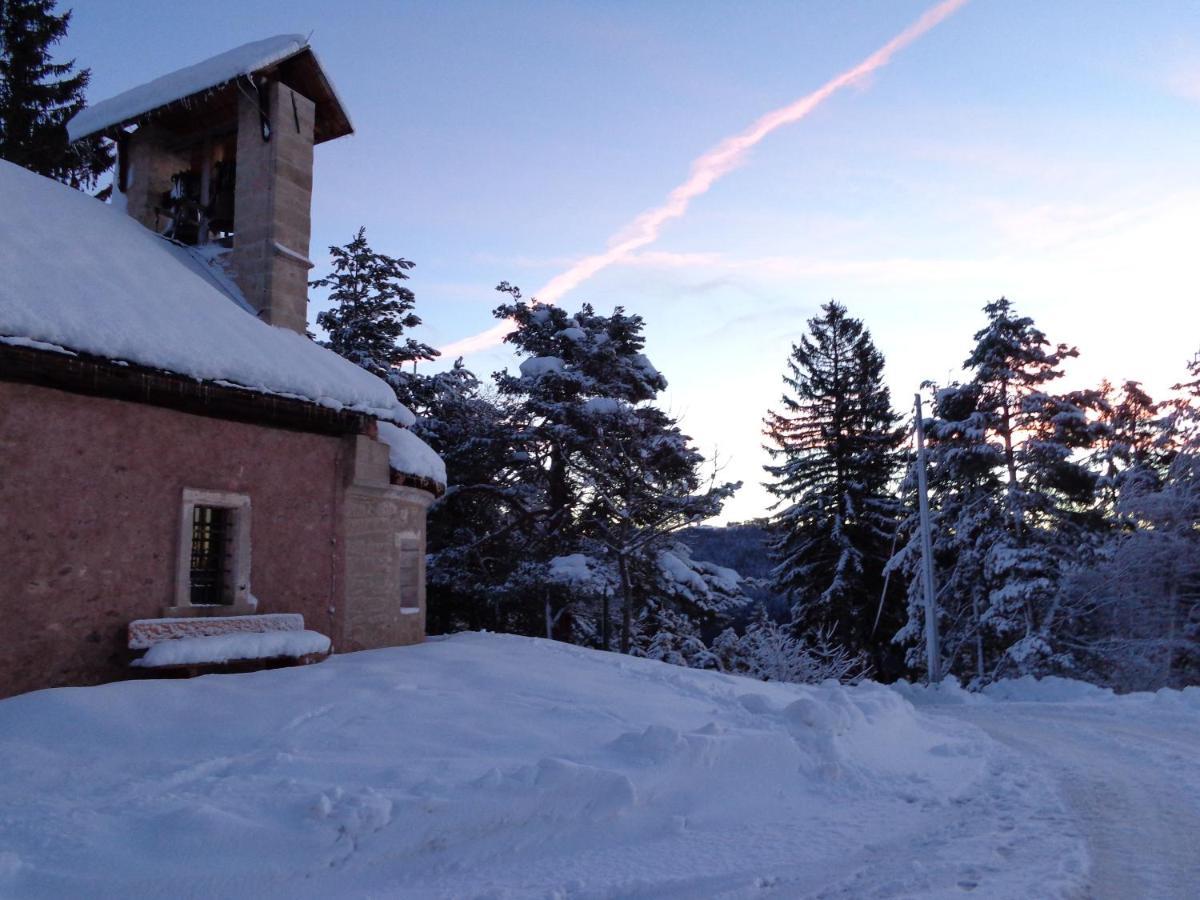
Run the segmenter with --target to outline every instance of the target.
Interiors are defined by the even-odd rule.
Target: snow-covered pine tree
[[[85,92],[91,75],[88,69],[75,70],[75,61],[53,62],[50,49],[65,37],[70,23],[71,10],[56,16],[54,0],[5,0],[0,3],[0,157],[81,190],[92,190],[103,174],[113,166],[112,148],[98,135],[70,144],[65,124],[85,106]]]
[[[1119,390],[1105,380],[1100,387],[1099,421],[1106,427],[1094,450],[1090,465],[1099,475],[1097,487],[1105,515],[1113,525],[1128,528],[1134,524],[1119,512],[1123,495],[1132,489],[1140,492],[1156,489],[1161,485],[1174,450],[1174,424],[1168,412],[1169,403],[1155,402],[1138,381],[1126,380]]]
[[[866,650],[876,671],[885,678],[901,674],[887,637],[899,627],[902,618],[891,603],[886,605],[881,630],[872,631],[883,584],[883,574],[899,515],[892,484],[901,460],[900,447],[903,437],[883,376],[884,360],[861,321],[848,315],[845,306],[831,301],[809,323],[809,332],[791,349],[784,381],[787,386],[780,410],[769,412],[764,424],[768,451],[775,462],[765,467],[773,481],[766,486],[783,507],[774,520],[775,586],[791,600],[793,623],[799,637],[827,631],[854,654]]]
[[[1059,581],[1065,564],[1078,562],[1095,543],[1101,523],[1096,496],[1097,477],[1086,464],[1087,453],[1102,437],[1106,428],[1099,418],[1099,392],[1079,391],[1058,395],[1049,392],[1050,385],[1063,376],[1062,363],[1079,352],[1063,343],[1053,347],[1029,317],[1018,315],[1009,300],[1002,298],[983,307],[989,323],[975,335],[976,345],[964,364],[971,371],[986,429],[1002,448],[1007,526],[993,537],[985,571],[991,594],[982,620],[995,633],[1006,636],[1007,650],[997,669],[1020,674],[1070,668],[1071,659],[1054,648],[1054,633],[1069,629],[1070,610],[1059,604]]]
[[[337,353],[391,383],[403,402],[411,398],[401,367],[404,363],[437,358],[438,351],[412,338],[404,338],[404,332],[421,324],[422,319],[413,312],[415,301],[414,293],[403,284],[414,264],[407,260],[375,252],[366,240],[365,227],[361,227],[345,246],[331,246],[332,272],[308,283],[310,287],[327,288],[332,308],[319,313],[316,323],[329,334],[328,346]]]
[[[994,638],[981,624],[989,603],[989,589],[985,574],[992,541],[1006,523],[1003,479],[1003,449],[988,431],[988,416],[979,409],[980,391],[976,384],[954,384],[934,390],[931,414],[925,421],[932,536],[938,594],[941,670],[977,684],[983,680],[998,653]],[[921,539],[915,502],[900,531],[905,541],[888,566],[908,586],[907,621],[892,640],[907,647],[907,664],[916,671],[926,666],[924,593],[921,578]]]
[[[1113,533],[1100,553],[1094,555],[1089,564],[1072,570],[1064,581],[1065,602],[1087,611],[1081,626],[1060,639],[1081,660],[1081,670],[1091,680],[1125,691],[1183,687],[1200,683],[1200,530],[1200,454],[1195,446],[1185,445],[1174,457],[1159,485],[1133,481],[1120,496],[1118,511],[1124,522],[1133,524]]]
[[[1082,625],[1065,639],[1084,664],[1088,677],[1121,690],[1150,690],[1200,683],[1200,490],[1200,405],[1200,356],[1189,365],[1190,380],[1174,386],[1181,394],[1174,403],[1155,404],[1135,384],[1127,385],[1121,404],[1113,404],[1110,446],[1099,460],[1109,463],[1116,489],[1111,492],[1112,519],[1118,524],[1097,554],[1071,570],[1064,586],[1065,602],[1084,611]]]
[[[1078,633],[1086,607],[1071,603],[1062,590],[1063,572],[1086,561],[1099,545],[1105,531],[1096,473],[1089,464],[1094,449],[1105,441],[1111,429],[1103,414],[1105,402],[1101,391],[1049,392],[1053,382],[1062,377],[1061,363],[1078,352],[1062,344],[1053,347],[1029,317],[1019,316],[1004,298],[984,307],[989,323],[975,335],[976,345],[964,364],[972,376],[970,382],[937,392],[934,418],[928,422],[931,496],[946,670],[980,683],[998,675],[1069,671],[1074,663],[1065,636]],[[910,575],[909,622],[896,636],[916,650],[922,641],[914,518],[909,524],[909,543],[893,563]]]
[[[738,572],[692,556],[690,548],[672,536],[668,540],[652,542],[657,552],[647,550],[632,559],[629,567],[637,616],[631,628],[631,652],[656,658],[653,646],[694,647],[693,640],[705,633],[716,634],[719,629],[745,617],[753,604],[743,588],[743,580]],[[715,659],[708,655],[693,658],[689,649],[690,666],[704,668],[716,667]]]
[[[519,290],[505,283],[498,288],[513,299],[497,308],[494,315],[516,321],[517,329],[506,338],[524,358],[518,375],[498,374],[499,393],[515,402],[520,449],[530,461],[522,475],[540,485],[544,497],[541,552],[563,557],[586,546],[600,547],[617,571],[622,619],[620,645],[623,653],[632,649],[634,620],[650,587],[646,573],[656,571],[658,558],[674,532],[716,514],[738,485],[718,483],[700,472],[704,461],[672,418],[651,403],[667,383],[643,353],[643,321],[618,307],[610,316],[600,315],[587,303],[573,316],[560,307],[524,302]]]
[[[427,376],[406,374],[405,400],[418,418],[412,430],[440,454],[447,467],[448,492],[430,507],[428,523],[428,590],[429,630],[436,634],[464,629],[522,630],[507,619],[519,605],[500,588],[515,578],[520,555],[514,526],[519,516],[520,492],[512,486],[513,444],[506,408],[458,359],[450,370]]]

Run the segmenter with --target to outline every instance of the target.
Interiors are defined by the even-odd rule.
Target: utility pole
[[[941,681],[938,629],[931,531],[928,502],[922,402],[921,396],[917,392],[915,400],[915,429],[917,452],[918,495],[922,553],[922,571],[925,605],[925,612],[928,682],[933,685]]]

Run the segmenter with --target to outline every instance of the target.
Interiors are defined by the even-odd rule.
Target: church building
[[[425,633],[425,511],[446,485],[442,461],[407,428],[415,420],[386,383],[315,343],[306,333],[314,147],[352,132],[349,118],[306,39],[290,35],[254,42],[82,110],[68,126],[72,140],[97,134],[113,139],[120,155],[110,204],[0,161],[0,626],[0,697],[51,686],[90,684],[129,676],[134,655],[126,635],[133,621],[298,614],[339,652],[418,642]]]

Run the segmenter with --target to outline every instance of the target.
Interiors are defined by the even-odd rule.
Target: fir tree
[[[1050,393],[1050,385],[1063,376],[1062,363],[1079,352],[1064,344],[1052,345],[1029,317],[1018,315],[1008,300],[1002,298],[984,307],[989,323],[975,336],[976,346],[965,362],[979,395],[979,408],[986,430],[999,442],[1003,455],[1006,509],[1010,524],[992,537],[986,576],[991,589],[983,624],[1007,638],[1008,646],[1003,661],[1022,673],[1067,668],[1072,662],[1054,648],[1053,635],[1065,626],[1056,597],[1064,559],[1078,560],[1099,528],[1095,475],[1086,464],[1086,453],[1101,437],[1104,425],[1098,421],[1098,392]]]
[[[438,352],[431,347],[412,338],[402,340],[405,330],[419,326],[422,320],[413,311],[415,300],[413,292],[403,284],[414,264],[407,260],[375,252],[368,244],[363,227],[345,246],[331,246],[332,273],[309,283],[310,287],[328,288],[333,308],[319,313],[317,322],[329,335],[329,348],[401,389],[409,387],[402,377],[401,367],[404,363],[437,358]]]
[[[113,164],[112,148],[98,135],[70,144],[65,124],[86,105],[84,96],[91,75],[88,69],[75,70],[75,60],[59,63],[52,61],[51,48],[65,37],[72,12],[54,15],[55,0],[3,0],[0,4],[0,157],[76,188],[90,190]]]
[[[902,435],[882,376],[884,361],[862,322],[849,316],[844,306],[831,301],[809,323],[809,331],[791,351],[784,380],[789,390],[782,396],[782,409],[768,414],[765,424],[768,452],[776,462],[765,469],[774,480],[766,486],[784,507],[775,520],[776,535],[773,544],[775,587],[790,598],[794,625],[800,637],[828,630],[854,653],[869,651],[876,670],[885,677],[898,673],[886,639],[871,635],[883,584],[883,572],[899,514],[891,493]],[[882,635],[890,634],[900,623],[889,603]]]

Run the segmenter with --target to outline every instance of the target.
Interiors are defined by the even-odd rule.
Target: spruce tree
[[[402,340],[405,330],[419,326],[422,320],[413,311],[415,300],[413,292],[403,284],[414,264],[407,260],[375,252],[368,243],[363,226],[345,246],[331,246],[332,272],[325,277],[309,282],[310,287],[328,288],[333,308],[320,313],[316,321],[329,335],[329,347],[337,353],[389,382],[402,393],[400,400],[410,399],[402,394],[409,389],[400,367],[405,363],[433,359],[440,355],[434,348],[410,338]]]
[[[114,161],[111,147],[97,135],[70,144],[65,124],[86,105],[84,96],[91,75],[88,69],[75,70],[75,60],[59,63],[52,61],[51,48],[65,37],[72,13],[54,14],[55,0],[3,0],[0,4],[0,157],[16,164],[79,189],[92,189]]]
[[[886,637],[898,628],[901,618],[888,603],[882,630],[874,630],[875,615],[883,584],[883,572],[898,519],[898,508],[892,496],[892,484],[900,459],[901,430],[883,379],[884,360],[861,321],[848,315],[845,306],[831,301],[809,323],[809,332],[793,348],[788,360],[781,410],[769,412],[764,424],[768,451],[775,463],[764,467],[773,480],[767,487],[783,507],[774,520],[774,586],[790,598],[794,628],[800,637],[828,633],[855,654],[867,650],[877,673],[885,678],[899,674]]]

